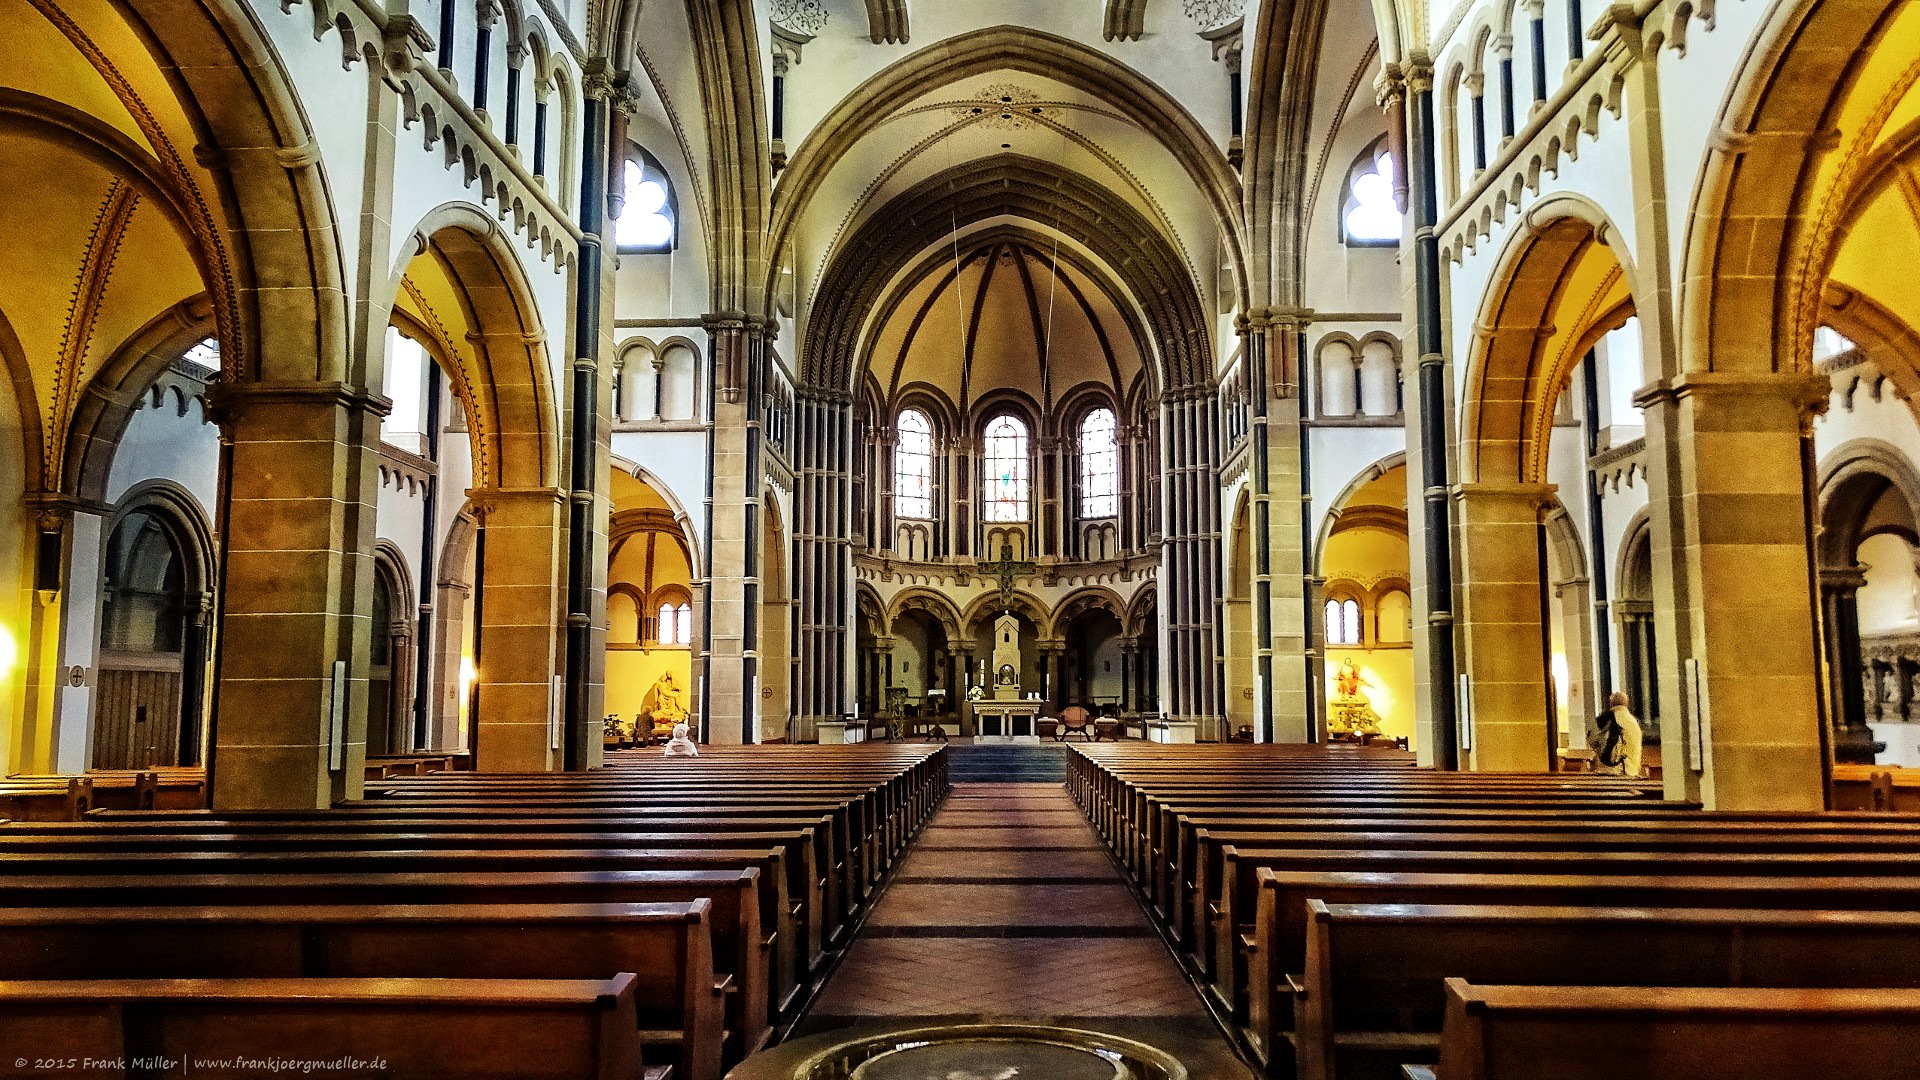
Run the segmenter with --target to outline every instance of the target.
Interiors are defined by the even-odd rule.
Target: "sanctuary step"
[[[1063,746],[1022,744],[956,744],[950,747],[950,777],[953,782],[1045,782],[1064,783],[1067,776],[1067,751]]]

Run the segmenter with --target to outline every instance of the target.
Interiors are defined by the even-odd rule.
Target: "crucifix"
[[[1032,562],[1014,560],[1011,543],[1002,543],[1000,560],[990,562],[982,560],[979,564],[983,574],[997,579],[1000,602],[1004,613],[1010,613],[1017,578],[1034,572],[1038,565]]]

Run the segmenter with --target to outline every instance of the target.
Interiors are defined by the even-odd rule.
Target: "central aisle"
[[[861,1035],[883,1026],[999,1020],[1042,1022],[1119,1035],[1158,1047],[1180,1059],[1195,1077],[1230,1079],[1253,1076],[1236,1058],[1076,806],[1058,783],[960,783],[924,831],[795,1035]]]

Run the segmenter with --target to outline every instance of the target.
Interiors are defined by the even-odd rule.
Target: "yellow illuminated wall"
[[[1362,691],[1379,719],[1382,734],[1409,739],[1409,746],[1417,748],[1413,656],[1403,614],[1382,619],[1378,600],[1388,591],[1405,590],[1409,578],[1410,552],[1404,517],[1406,482],[1404,467],[1396,466],[1355,490],[1344,503],[1321,555],[1320,576],[1327,582],[1325,598],[1359,596],[1364,624],[1361,646],[1337,645],[1325,637],[1326,701],[1338,700],[1336,681],[1341,665],[1353,658],[1367,684]]]

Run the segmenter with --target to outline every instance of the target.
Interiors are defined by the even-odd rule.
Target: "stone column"
[[[748,719],[758,695],[758,575],[761,477],[758,390],[764,372],[766,323],[737,313],[719,313],[703,320],[710,336],[715,387],[709,482],[707,566],[707,624],[704,638],[701,719],[706,740],[720,744],[738,744],[755,738]]]
[[[403,718],[401,724],[389,727],[389,753],[411,752],[419,748],[413,743],[411,722],[416,683],[412,676],[417,662],[416,658],[415,623],[404,613],[387,627],[374,627],[375,633],[386,633],[390,638],[390,653],[389,716],[384,718],[370,718],[370,723],[391,722],[393,718]]]
[[[1592,661],[1591,583],[1586,576],[1576,576],[1553,583],[1554,594],[1560,603],[1560,622],[1566,657],[1568,685],[1566,689],[1568,720],[1567,745],[1582,746],[1592,719],[1603,705],[1605,696],[1611,693],[1611,688],[1594,686]]]
[[[1875,744],[1868,724],[1857,600],[1857,592],[1866,582],[1864,568],[1857,565],[1845,568],[1821,570],[1820,581],[1832,698],[1829,708],[1834,724],[1834,759],[1837,763],[1870,764],[1885,744]]]
[[[1054,642],[1043,645],[1042,668],[1046,684],[1044,697],[1048,706],[1055,711],[1064,707],[1068,699],[1068,675],[1066,659],[1066,648],[1064,643]]]
[[[1121,691],[1119,709],[1123,716],[1135,710],[1137,700],[1133,683],[1135,670],[1138,666],[1140,649],[1137,640],[1129,637],[1122,637],[1121,642]]]
[[[468,494],[482,517],[485,536],[480,577],[483,595],[479,628],[478,714],[473,751],[478,772],[545,772],[563,769],[559,708],[564,704],[555,679],[561,675],[566,493],[559,489],[475,489]]]
[[[362,787],[374,565],[376,471],[374,458],[385,401],[344,383],[241,383],[210,388],[223,433],[222,530],[226,545],[220,594],[216,699],[208,767],[212,809],[324,809],[341,799],[358,798]]]
[[[1456,587],[1463,668],[1469,677],[1468,694],[1471,745],[1464,763],[1476,771],[1546,771],[1554,767],[1550,750],[1553,729],[1545,657],[1546,628],[1542,620],[1540,512],[1551,503],[1553,488],[1543,484],[1474,483],[1455,485],[1453,492],[1462,572]]]
[[[1249,315],[1243,331],[1252,408],[1249,436],[1251,444],[1253,583],[1253,638],[1256,685],[1254,727],[1256,741],[1306,742],[1318,739],[1323,692],[1313,604],[1314,572],[1311,534],[1309,470],[1302,416],[1303,313],[1295,311],[1272,317]]]
[[[1692,371],[1654,383],[1635,398],[1645,411],[1650,463],[1663,482],[1650,483],[1656,611],[1676,619],[1675,647],[1659,656],[1665,789],[1671,798],[1698,798],[1709,808],[1755,810],[1817,810],[1825,805],[1824,701],[1820,692],[1809,513],[1810,423],[1829,393],[1824,376]]]
[[[459,747],[462,735],[461,713],[466,703],[463,663],[464,636],[467,602],[472,590],[468,583],[443,578],[438,582],[436,602],[434,606],[435,630],[432,640],[435,648],[433,685],[438,688],[440,696],[437,706],[440,727],[430,733],[427,748],[444,750]],[[443,574],[463,573],[466,568],[458,566],[442,566]]]

